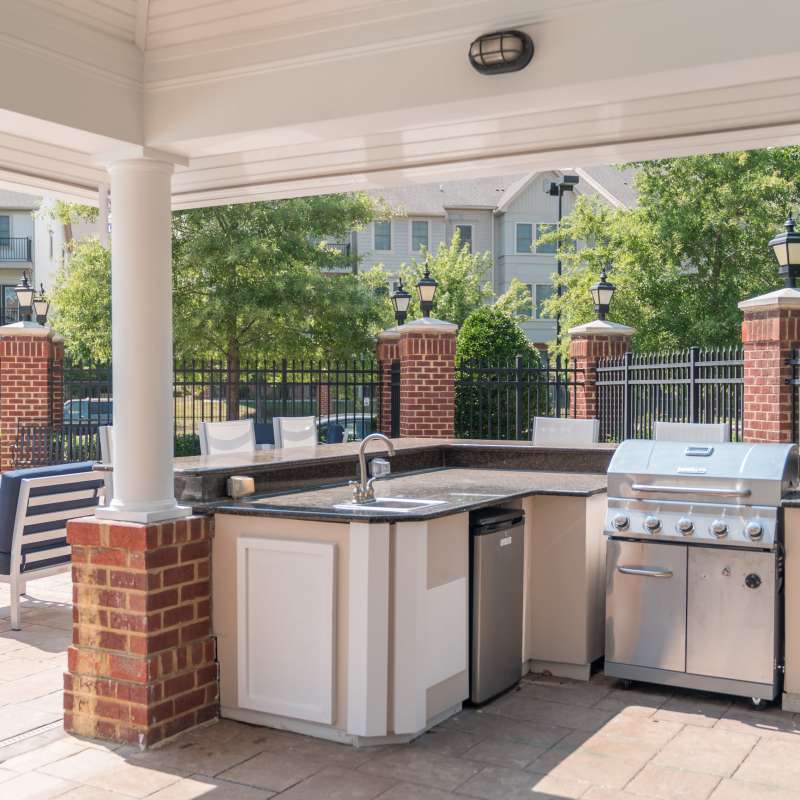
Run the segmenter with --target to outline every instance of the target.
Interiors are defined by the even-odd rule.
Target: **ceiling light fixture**
[[[517,30],[507,30],[485,34],[479,37],[472,42],[469,49],[469,59],[471,64],[479,73],[491,75],[518,71],[526,67],[533,57],[534,47],[531,37],[525,33]]]

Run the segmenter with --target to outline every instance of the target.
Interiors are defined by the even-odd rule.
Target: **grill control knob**
[[[755,541],[760,540],[763,536],[763,526],[759,523],[755,521],[749,521],[745,527],[745,532],[749,539]]]
[[[645,518],[644,522],[644,526],[647,531],[651,533],[657,533],[661,528],[661,521],[655,516],[650,515]]]
[[[627,529],[629,525],[629,519],[626,515],[622,514],[618,514],[613,517],[612,524],[616,529],[621,531]]]
[[[711,524],[710,528],[712,533],[718,538],[724,538],[728,533],[728,524],[720,520],[714,520]]]
[[[694,530],[694,524],[691,519],[685,517],[681,517],[678,521],[676,525],[678,531],[684,535],[690,535]]]

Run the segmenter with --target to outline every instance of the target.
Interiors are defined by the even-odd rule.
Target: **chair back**
[[[656,421],[653,425],[653,439],[660,441],[695,442],[729,442],[731,438],[730,423],[689,423]]]
[[[309,417],[276,417],[273,419],[275,448],[312,447],[317,446],[318,440],[316,418],[311,416]]]
[[[543,446],[572,447],[580,447],[592,445],[599,441],[599,419],[583,419],[535,417],[532,438],[533,444]]]
[[[215,455],[237,453],[253,453],[256,449],[256,443],[253,423],[252,419],[215,422],[201,422],[199,430],[200,447],[202,455]]]
[[[102,463],[107,464],[113,463],[113,426],[100,426],[98,429],[98,434],[100,449],[100,456]]]
[[[0,571],[7,575],[20,575],[31,572],[50,573],[61,571],[70,560],[71,549],[66,540],[66,524],[70,519],[90,515],[99,503],[104,490],[103,476],[92,471],[92,462],[6,472],[0,480]]]

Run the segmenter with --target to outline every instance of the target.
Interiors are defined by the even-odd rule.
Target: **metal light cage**
[[[516,30],[494,32],[480,36],[471,43],[469,51],[469,59],[472,66],[481,74],[497,74],[518,71],[526,67],[533,57],[534,49],[533,41],[526,33]]]

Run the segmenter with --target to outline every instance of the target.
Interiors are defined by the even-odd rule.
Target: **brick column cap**
[[[378,333],[377,338],[378,342],[393,342],[399,340],[400,336],[399,327],[395,327]]]
[[[632,336],[635,332],[634,328],[618,323],[600,319],[570,328],[567,333],[571,336],[608,336],[612,335],[616,336],[627,337]]]
[[[46,337],[52,339],[56,336],[52,329],[34,322],[28,321],[21,321],[6,325],[0,327],[0,337],[8,338],[9,337]]]
[[[407,332],[412,333],[429,332],[438,334],[441,333],[456,333],[459,327],[454,323],[432,318],[420,318],[404,324],[393,329],[401,334]]]
[[[749,311],[756,312],[760,312],[779,309],[800,309],[800,290],[792,288],[784,288],[742,301],[738,304],[738,308],[745,313]]]

